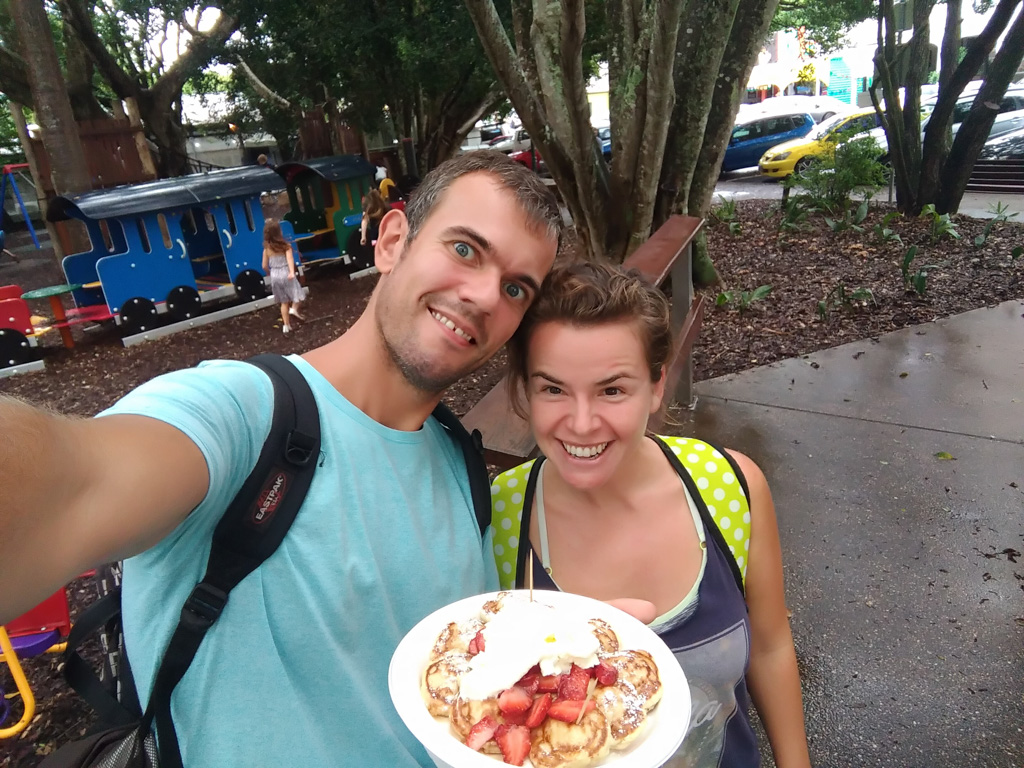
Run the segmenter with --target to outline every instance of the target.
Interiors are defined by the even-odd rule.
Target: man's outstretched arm
[[[16,617],[89,567],[144,551],[172,531],[204,498],[210,481],[203,453],[183,432],[163,422],[143,416],[114,415],[96,419],[79,419],[60,416],[6,396],[0,399],[0,624]]]

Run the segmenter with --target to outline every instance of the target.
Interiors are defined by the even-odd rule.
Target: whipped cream
[[[600,644],[587,619],[570,613],[558,612],[545,604],[517,599],[506,599],[499,612],[489,618],[482,631],[485,650],[472,658],[469,670],[460,679],[460,694],[463,699],[480,700],[492,698],[516,683],[536,664],[544,676],[568,673],[573,663],[582,668],[589,668],[596,664]]]

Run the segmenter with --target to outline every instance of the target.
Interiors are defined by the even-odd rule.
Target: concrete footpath
[[[698,384],[698,406],[682,429],[748,454],[763,468],[773,490],[784,553],[787,596],[802,674],[812,758],[816,767],[955,768],[1023,768],[1024,764],[1024,390],[1024,300],[1010,302]]]

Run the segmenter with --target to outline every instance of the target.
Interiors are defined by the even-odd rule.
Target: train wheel
[[[122,333],[126,336],[130,336],[150,330],[158,324],[158,313],[153,302],[145,298],[135,297],[125,302],[121,309],[120,316]]]
[[[267,290],[264,280],[264,276],[258,271],[251,269],[247,269],[240,273],[234,281],[234,285],[237,296],[245,301],[253,301],[263,298],[267,296]]]
[[[3,328],[0,332],[0,368],[24,364],[38,359],[38,351],[30,345],[26,336],[15,329]]]
[[[190,286],[178,286],[169,293],[166,299],[167,314],[175,321],[181,321],[193,318],[201,313],[202,303],[198,290]]]
[[[374,265],[374,247],[368,243],[364,246],[361,242],[361,233],[359,229],[354,229],[350,234],[346,242],[346,250],[351,260],[348,268],[353,272],[362,270]]]

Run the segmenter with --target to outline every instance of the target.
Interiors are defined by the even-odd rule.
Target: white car
[[[837,114],[848,112],[854,107],[831,96],[803,96],[795,95],[771,97],[761,102],[750,104],[742,104],[740,110],[740,116],[745,119],[762,115],[771,116],[775,114],[790,113],[809,113],[817,124]]]
[[[1000,111],[996,116],[988,136],[987,141],[1010,132],[1024,128],[1024,89],[1014,88],[1007,91],[1000,103]],[[952,133],[954,137],[969,113],[977,94],[971,94],[960,98],[955,105],[953,115]],[[928,120],[935,106],[937,98],[930,98],[921,105],[922,113],[926,114],[921,124],[923,139]],[[867,134],[875,138],[885,153],[888,148],[886,135],[882,128],[875,128]]]

